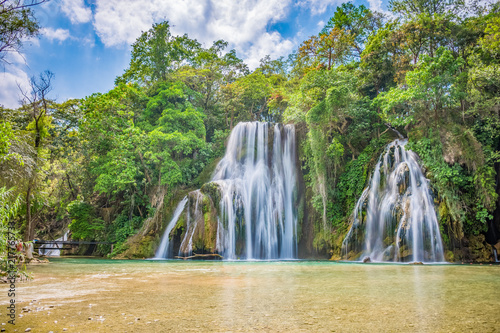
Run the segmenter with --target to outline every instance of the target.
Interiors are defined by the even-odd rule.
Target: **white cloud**
[[[24,47],[29,46],[34,46],[39,47],[40,45],[40,41],[38,37],[30,37],[26,38],[23,38],[22,41]]]
[[[246,0],[235,2],[231,0],[151,0],[138,2],[133,0],[97,0],[94,21],[94,27],[98,35],[106,46],[131,45],[142,32],[149,29],[153,23],[168,20],[174,35],[188,33],[191,38],[195,38],[207,47],[215,40],[222,39],[228,42],[230,48],[235,48],[240,56],[249,64],[258,64],[259,59],[269,53],[272,56],[286,55],[292,48],[294,44],[291,40],[283,38],[277,31],[267,31],[268,25],[285,18],[291,4],[291,0]]]
[[[389,18],[393,18],[394,16],[392,12],[385,10],[382,7],[382,0],[367,0],[369,4],[369,8],[370,10],[378,12],[384,14]]]
[[[337,6],[344,2],[348,2],[347,1],[337,0],[301,0],[296,4],[300,7],[310,9],[311,13],[314,15],[322,14],[326,11],[329,6],[334,7],[332,6]]]
[[[295,44],[289,40],[283,40],[278,32],[267,33],[267,32],[259,36],[259,37],[249,48],[245,54],[246,61],[247,65],[251,68],[255,68],[259,66],[259,60],[269,54],[272,60],[281,56],[289,54],[292,50]]]
[[[25,65],[25,58],[21,53],[14,52],[8,54],[5,60],[9,62],[6,66],[5,71],[0,72],[0,105],[9,108],[16,108],[20,106],[20,100],[21,96],[18,84],[23,90],[28,90],[29,86],[29,77],[23,69]]]
[[[92,14],[91,9],[85,6],[84,0],[61,0],[60,7],[62,11],[70,20],[73,24],[78,23],[84,23],[92,21]]]
[[[383,12],[384,10],[382,8],[382,0],[366,0],[368,1],[370,10],[379,12]]]
[[[81,38],[80,40],[84,45],[88,45],[90,47],[95,47],[95,40],[93,38],[87,37],[83,37],[85,38]]]
[[[56,41],[62,42],[71,37],[69,30],[60,28],[56,29],[50,28],[51,27],[47,28],[44,28],[40,29],[41,34],[51,41],[58,40]]]

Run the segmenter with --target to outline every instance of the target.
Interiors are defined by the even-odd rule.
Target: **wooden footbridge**
[[[117,242],[107,242],[85,241],[73,241],[51,240],[36,240],[36,238],[33,242],[34,248],[35,250],[39,250],[42,246],[42,250],[69,250],[82,245],[111,245],[111,253],[113,250],[113,245]]]

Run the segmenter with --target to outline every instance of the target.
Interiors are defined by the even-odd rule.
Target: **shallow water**
[[[61,332],[64,327],[68,332],[165,332],[206,331],[357,332],[493,332],[500,331],[500,265],[414,265],[362,264],[307,261],[268,262],[172,261],[145,261],[59,258],[51,259],[52,263],[28,267],[35,277],[32,282],[17,282],[17,314],[23,315],[15,321],[17,332],[23,332],[29,327],[34,332]],[[8,301],[6,285],[0,285],[1,323],[6,323],[5,305]],[[21,312],[22,307],[29,307],[31,312]],[[7,330],[14,331],[10,325],[6,324]]]

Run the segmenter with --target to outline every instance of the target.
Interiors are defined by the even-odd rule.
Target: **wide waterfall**
[[[225,259],[291,259],[297,257],[297,193],[298,189],[296,163],[295,130],[293,126],[255,122],[240,123],[233,129],[229,138],[225,155],[218,164],[210,182],[204,185],[198,190],[190,192],[177,209],[167,228],[155,257],[172,257],[165,247],[172,247],[171,242],[177,237],[179,244],[178,255],[191,255],[195,249],[218,253]]]
[[[363,192],[355,207],[353,214],[353,223],[342,245],[343,257],[348,260],[361,260],[382,261],[426,262],[444,262],[443,246],[431,191],[428,183],[418,163],[418,157],[414,152],[405,149],[406,140],[395,140],[386,147],[375,168],[368,187]]]

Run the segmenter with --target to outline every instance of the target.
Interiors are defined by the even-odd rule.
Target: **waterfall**
[[[342,250],[344,258],[350,260],[359,260],[369,257],[371,261],[397,261],[444,262],[443,246],[429,182],[425,177],[418,163],[418,157],[414,152],[405,149],[406,140],[396,140],[388,145],[376,165],[375,169],[368,186],[364,191],[356,205],[352,216],[353,222],[349,231],[342,244]]]
[[[171,219],[166,228],[161,240],[159,247],[156,252],[155,259],[168,258],[172,253],[172,247],[170,241],[170,234],[173,229],[177,223],[178,220],[188,200],[185,196],[179,203],[176,208]]]
[[[254,122],[238,123],[231,132],[224,157],[219,162],[209,183],[203,185],[201,189],[188,193],[187,209],[181,208],[185,215],[184,221],[185,225],[178,255],[191,255],[196,242],[210,243],[212,231],[214,243],[213,250],[227,259],[291,259],[297,257],[297,186],[295,131],[294,126]],[[208,221],[210,217],[209,206],[217,209],[215,226],[213,232]],[[170,233],[177,222],[172,220],[164,233]],[[166,253],[160,245],[157,253]],[[211,204],[206,203],[205,197],[209,197]]]
[[[239,123],[233,130],[229,139],[226,154],[217,167],[212,180],[219,185],[221,192],[218,243],[217,249],[227,259],[237,259],[236,242],[244,237],[244,254],[247,259],[295,258],[297,254],[297,210],[295,206],[297,186],[295,163],[295,131],[292,125],[274,125],[272,153],[269,152],[269,132],[267,123],[251,122],[253,123]]]
[[[42,244],[39,249],[39,255],[50,256],[60,256],[60,249],[52,249],[55,247],[59,248],[60,247],[62,248],[63,246],[54,242],[55,243],[49,244]],[[56,239],[55,241],[67,241],[69,236],[69,231],[70,230],[66,231],[62,237]],[[47,248],[53,248],[51,249],[45,249]]]

